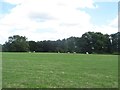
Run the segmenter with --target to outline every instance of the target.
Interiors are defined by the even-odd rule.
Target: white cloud
[[[119,0],[93,0],[96,2],[119,2]]]
[[[118,27],[118,16],[115,17],[117,18],[115,18],[111,21],[109,25],[113,27]]]
[[[105,34],[112,34],[118,32],[118,16],[117,16],[106,25],[98,26],[96,25],[94,26],[92,31],[99,32],[101,32]]]
[[[111,32],[116,29],[116,28],[112,26],[114,23],[109,24],[111,25],[105,26],[101,26],[103,27],[96,26],[91,23],[91,16],[87,13],[77,9],[80,8],[95,8],[93,0],[3,0],[11,4],[15,4],[17,6],[12,9],[11,9],[10,13],[6,14],[0,21],[0,31],[1,29],[0,38],[0,43],[4,43],[4,40],[8,40],[7,39],[9,36],[17,34],[18,35],[23,35],[29,38],[29,40],[49,40],[54,40],[58,39],[67,38],[71,36],[79,36],[79,37],[85,32],[94,30],[95,31],[99,31],[108,32],[107,29],[111,30]],[[49,28],[49,32],[48,30]]]

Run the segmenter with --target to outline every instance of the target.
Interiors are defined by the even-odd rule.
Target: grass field
[[[3,53],[3,79],[3,88],[117,88],[118,86],[118,56],[116,55],[93,55],[75,54],[49,53]]]

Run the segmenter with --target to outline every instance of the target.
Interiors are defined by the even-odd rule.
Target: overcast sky
[[[29,40],[39,41],[42,40],[55,40],[60,39],[67,38],[71,36],[81,37],[82,34],[89,31],[100,32],[106,34],[116,33],[118,30],[118,1],[116,0],[0,0],[0,43],[2,44],[6,42],[4,41],[7,41],[9,36],[18,35],[26,36]]]

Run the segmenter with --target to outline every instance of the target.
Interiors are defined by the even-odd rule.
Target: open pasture
[[[116,55],[97,55],[87,54],[89,55],[81,54],[73,54],[53,53],[2,53],[2,65],[3,71],[2,75],[3,79],[3,88],[117,88],[118,86],[118,56]]]

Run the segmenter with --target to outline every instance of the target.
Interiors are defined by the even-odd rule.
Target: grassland
[[[114,88],[118,87],[118,56],[116,55],[93,55],[75,54],[49,53],[3,53],[3,78],[3,88]]]

